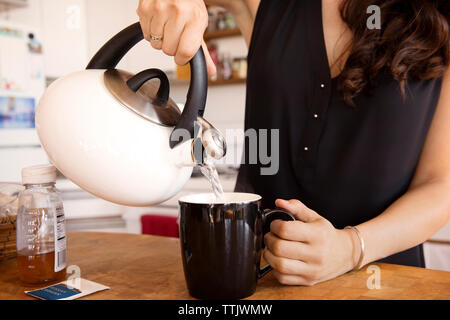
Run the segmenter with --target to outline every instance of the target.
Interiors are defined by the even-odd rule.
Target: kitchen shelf
[[[189,85],[189,81],[187,80],[178,79],[174,78],[169,78],[169,82],[171,86],[182,86]]]
[[[245,84],[247,79],[243,78],[231,78],[233,79],[225,80],[221,79],[213,81],[211,80],[208,81],[209,86],[219,86],[224,85],[241,84]],[[173,85],[188,85],[190,81],[186,80],[174,79],[170,79],[170,84]]]
[[[209,83],[210,86],[226,85],[233,84],[239,84],[246,83],[246,78],[233,78],[226,80],[220,79],[213,81],[210,80]]]
[[[206,41],[214,39],[224,38],[229,37],[240,36],[241,34],[240,29],[236,28],[232,29],[230,29],[218,30],[210,32],[206,32],[204,35],[204,40]]]
[[[23,2],[16,1],[0,0],[0,11],[1,13],[11,11],[9,10],[24,8],[28,6],[29,5],[27,1],[23,0],[22,0]]]

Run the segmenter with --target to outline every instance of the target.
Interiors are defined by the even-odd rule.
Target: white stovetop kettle
[[[149,69],[134,75],[114,68],[131,48],[144,38],[138,22],[122,31],[105,44],[90,62],[86,70],[67,75],[56,81],[46,90],[37,108],[36,115],[36,126],[39,138],[51,161],[64,175],[83,189],[96,196],[118,204],[133,206],[146,206],[158,204],[174,196],[190,178],[194,164],[202,164],[205,153],[218,160],[225,155],[226,145],[222,135],[202,117],[205,109],[208,82],[204,55],[201,48],[190,62],[191,80],[183,113],[169,97],[170,88],[168,78],[160,69]],[[150,79],[159,79],[159,83],[153,83]]]

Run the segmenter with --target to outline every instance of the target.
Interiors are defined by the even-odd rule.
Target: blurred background
[[[68,73],[84,69],[90,59],[103,44],[119,31],[138,20],[136,12],[139,0],[0,0],[0,182],[21,182],[20,172],[23,167],[49,162],[40,145],[34,127],[34,114],[36,105],[45,88],[56,79]],[[177,198],[188,193],[210,192],[210,185],[196,170],[192,178],[179,195],[158,207],[146,208],[134,208],[118,206],[91,196],[62,176],[56,182],[63,195],[68,230],[138,233],[171,233],[177,216]],[[218,76],[210,82],[205,118],[225,133],[227,129],[243,129],[247,64],[247,48],[232,17],[221,8],[209,7],[209,26],[204,38],[218,67]],[[183,104],[187,93],[189,70],[175,65],[173,59],[154,49],[144,40],[122,60],[118,68],[135,73],[153,67],[166,71],[171,81],[171,97],[178,103]],[[450,271],[450,224],[425,244],[427,267]],[[242,150],[242,142],[238,139],[228,140],[229,156],[218,168],[225,191],[233,191]],[[168,217],[168,222],[160,217]]]
[[[45,152],[41,148],[34,129],[34,111],[41,94],[52,81],[66,74],[84,69],[90,59],[105,42],[124,28],[139,20],[136,11],[139,0],[22,0],[18,1],[0,0],[0,182],[21,182],[20,172],[23,167],[48,162]],[[205,117],[223,132],[227,129],[243,129],[245,98],[246,64],[247,48],[231,16],[219,8],[210,8],[210,25],[205,36],[219,70],[218,77],[211,82]],[[177,217],[177,200],[183,193],[210,192],[208,182],[196,172],[181,195],[158,207],[150,208],[129,208],[115,205],[93,197],[63,177],[58,180],[57,186],[63,193],[65,207],[69,230],[86,230],[141,233],[142,229],[140,216],[145,213]],[[118,68],[136,73],[152,66],[164,70],[171,80],[171,96],[177,103],[184,104],[188,88],[189,68],[177,67],[171,58],[154,49],[146,42],[142,40],[121,62]],[[234,163],[218,166],[226,191],[233,190],[240,157],[237,153]],[[231,153],[241,148],[239,141],[229,141]]]

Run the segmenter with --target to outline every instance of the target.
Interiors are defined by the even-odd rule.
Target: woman
[[[376,261],[424,267],[422,243],[448,222],[450,205],[450,73],[449,3],[445,0],[345,0],[269,1],[209,0],[208,4],[220,4],[233,14],[250,48],[247,93],[246,128],[263,129],[280,129],[280,170],[275,176],[260,176],[260,165],[241,165],[237,189],[261,194],[267,207],[276,205],[294,214],[298,221],[292,222],[276,221],[271,224],[271,232],[265,236],[265,259],[274,267],[274,274],[281,283],[292,285],[313,285]],[[207,13],[203,0],[142,0],[138,10],[145,36],[155,48],[175,57],[177,64],[185,64],[194,54],[202,42],[202,35],[207,25]],[[381,15],[381,29],[369,30],[367,8],[378,4]],[[214,75],[215,69],[208,56],[208,72]]]

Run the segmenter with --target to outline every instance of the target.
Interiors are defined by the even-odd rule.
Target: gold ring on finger
[[[163,40],[163,36],[162,35],[160,36],[156,36],[152,34],[150,34],[150,37],[152,41],[161,41]]]

